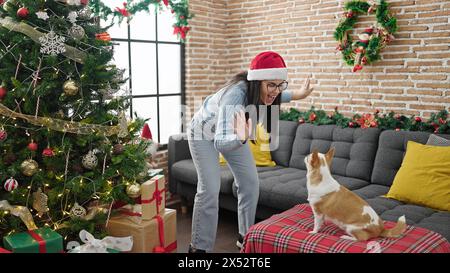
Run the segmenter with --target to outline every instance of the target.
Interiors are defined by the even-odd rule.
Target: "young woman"
[[[258,198],[259,198],[259,183],[257,171],[252,154],[247,143],[252,128],[252,120],[246,118],[243,109],[250,105],[258,106],[263,105],[268,106],[305,98],[312,92],[308,78],[301,89],[295,92],[287,91],[287,69],[283,58],[277,53],[269,51],[258,54],[252,61],[249,70],[236,75],[216,93],[207,97],[202,106],[195,114],[192,120],[188,139],[190,150],[198,176],[197,192],[195,196],[192,223],[192,234],[189,252],[207,252],[212,251],[215,241],[218,218],[218,211],[220,180],[219,151],[227,161],[233,175],[237,187],[239,236],[237,244],[242,244],[242,238],[247,232],[250,226],[254,224]]]

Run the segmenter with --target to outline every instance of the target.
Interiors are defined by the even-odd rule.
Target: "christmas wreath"
[[[350,1],[345,4],[344,18],[340,22],[334,32],[334,37],[339,43],[336,49],[342,52],[344,61],[349,65],[353,66],[353,73],[361,70],[365,64],[370,64],[380,59],[380,52],[388,43],[394,39],[394,34],[397,29],[397,20],[389,13],[388,4],[385,0],[372,0],[370,1]],[[377,23],[374,25],[365,29],[362,33],[358,35],[359,40],[354,42],[349,33],[357,21],[359,14],[370,14],[376,12]]]

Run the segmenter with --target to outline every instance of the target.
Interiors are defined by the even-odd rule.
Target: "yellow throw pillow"
[[[249,139],[248,142],[249,146],[254,158],[256,166],[268,166],[272,167],[277,165],[272,159],[269,147],[269,135],[264,129],[261,123],[256,126],[256,132],[255,143]],[[222,154],[220,154],[220,164],[225,166],[226,161]]]
[[[426,145],[410,141],[407,144],[407,150],[401,166],[386,197],[395,199],[403,202],[421,205],[440,210],[450,211],[450,147],[442,147]]]

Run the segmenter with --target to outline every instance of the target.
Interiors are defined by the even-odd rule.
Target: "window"
[[[136,112],[139,117],[146,119],[151,118],[148,122],[154,139],[160,143],[162,149],[166,148],[169,136],[181,132],[181,106],[184,102],[184,46],[173,33],[174,16],[168,11],[155,12],[155,8],[152,4],[150,13],[142,12],[135,15],[128,25],[125,21],[108,29],[114,44],[114,61],[119,68],[126,69],[125,74],[129,79],[123,88],[130,90],[132,99],[129,111],[130,118]],[[110,0],[104,2],[112,8],[118,1]]]

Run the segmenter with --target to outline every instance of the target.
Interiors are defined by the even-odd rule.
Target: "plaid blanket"
[[[375,238],[369,241],[363,241],[359,242],[340,238],[345,232],[332,223],[325,222],[318,233],[314,234],[308,233],[313,229],[314,223],[314,217],[309,204],[301,204],[252,226],[244,239],[244,245],[241,252],[248,253],[352,253],[450,253],[450,244],[444,237],[437,233],[423,228],[408,225],[406,230],[399,238]],[[385,222],[385,227],[390,228],[394,226],[395,222]]]

